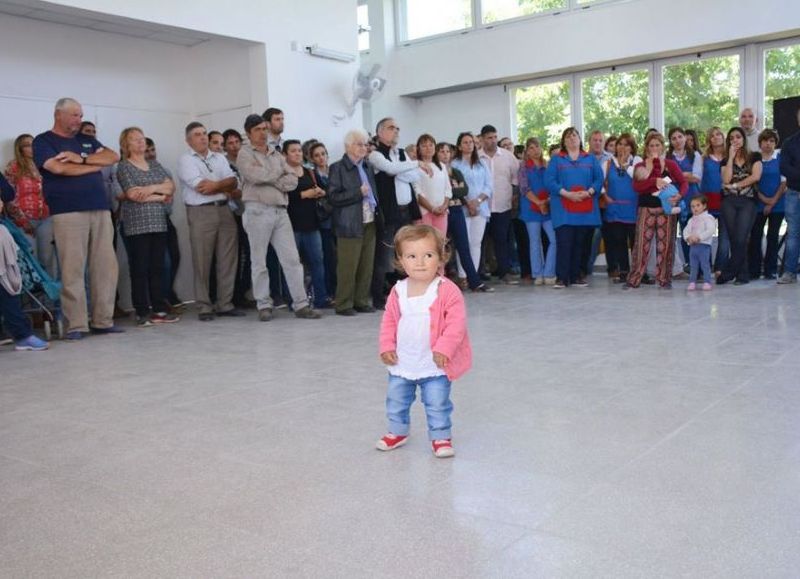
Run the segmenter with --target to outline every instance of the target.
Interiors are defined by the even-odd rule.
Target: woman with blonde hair
[[[120,136],[121,160],[117,169],[117,178],[124,195],[121,207],[122,219],[125,225],[126,246],[128,250],[133,302],[136,311],[138,327],[146,327],[154,324],[176,322],[180,319],[169,312],[170,307],[163,294],[162,280],[167,239],[168,206],[172,201],[175,185],[164,168],[155,160],[145,160],[146,141],[142,130],[137,127],[130,127],[123,130]]]
[[[49,209],[42,193],[42,178],[33,160],[33,136],[29,134],[21,134],[14,140],[14,159],[7,166],[5,174],[10,184],[14,187],[16,194],[14,201],[8,206],[9,213],[17,225],[34,238],[36,257],[51,277],[57,277],[57,261],[52,222]]]

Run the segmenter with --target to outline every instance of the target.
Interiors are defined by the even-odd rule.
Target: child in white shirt
[[[690,204],[692,215],[683,231],[684,240],[689,244],[690,268],[690,281],[687,291],[695,291],[699,270],[702,270],[704,283],[701,289],[708,291],[712,289],[711,280],[711,243],[716,227],[716,220],[707,212],[707,198],[703,195],[693,197]]]

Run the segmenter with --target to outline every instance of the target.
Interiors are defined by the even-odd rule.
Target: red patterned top
[[[42,181],[40,176],[34,177],[27,175],[20,175],[19,167],[16,161],[12,161],[8,166],[5,173],[8,180],[14,187],[16,192],[16,196],[13,203],[22,213],[19,217],[27,220],[38,219],[46,219],[51,214],[44,198],[42,191]],[[16,223],[22,227],[26,223]]]

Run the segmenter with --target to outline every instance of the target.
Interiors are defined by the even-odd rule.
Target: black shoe
[[[217,316],[224,317],[242,317],[247,316],[245,312],[237,308],[233,308],[233,309],[216,313]]]
[[[90,330],[91,334],[100,335],[115,334],[124,333],[125,331],[124,329],[117,327],[113,325],[107,328],[97,328],[91,327]]]
[[[750,280],[746,279],[741,279],[737,278],[734,282],[734,285],[738,286],[748,284]]]
[[[347,316],[356,316],[357,314],[356,310],[352,308],[347,309],[343,310],[339,310],[335,311],[336,315]]]
[[[356,306],[355,305],[354,310],[359,313],[374,313],[376,310],[376,308],[371,306]]]
[[[198,319],[202,322],[212,321],[214,320],[216,316],[213,312],[202,312],[198,314]]]
[[[727,278],[722,274],[718,276],[717,277],[715,281],[716,285],[723,285],[727,283],[731,280]]]

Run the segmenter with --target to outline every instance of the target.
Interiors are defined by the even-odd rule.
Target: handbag
[[[318,221],[321,223],[327,220],[332,216],[333,208],[326,196],[317,199],[315,208]],[[315,187],[319,187],[314,171],[309,171]]]

